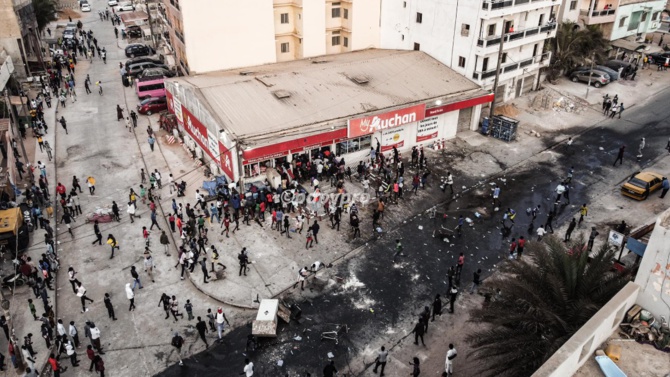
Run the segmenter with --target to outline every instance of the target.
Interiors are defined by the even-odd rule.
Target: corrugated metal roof
[[[251,138],[265,134],[286,131],[306,131],[305,126],[337,120],[334,124],[345,123],[347,119],[372,111],[381,110],[427,99],[476,90],[478,86],[421,51],[367,50],[300,60],[172,79],[181,85],[190,86],[222,122],[227,130],[240,138]],[[364,78],[368,81],[358,84],[356,78]]]

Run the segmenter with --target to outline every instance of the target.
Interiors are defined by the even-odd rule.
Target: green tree
[[[565,73],[574,68],[581,65],[590,64],[592,59],[599,61],[603,59],[606,55],[605,51],[609,43],[603,36],[602,31],[595,25],[589,25],[583,28],[572,22],[565,22],[559,25],[556,35],[549,43],[550,51],[552,51],[552,60],[550,66],[548,78],[552,80],[556,79],[562,72]]]
[[[33,9],[36,19],[39,31],[41,34],[49,23],[57,19],[56,15],[57,11],[56,6],[56,0],[32,0]]]
[[[520,261],[505,262],[501,268],[502,273],[486,282],[485,287],[496,292],[500,288],[500,294],[486,306],[471,311],[471,321],[481,324],[481,328],[466,338],[473,350],[468,356],[480,362],[478,376],[507,376],[522,377],[531,375],[630,280],[629,275],[611,271],[615,250],[606,244],[591,254],[591,261],[582,239],[568,247],[555,237],[548,237],[546,243],[528,243],[528,256]]]

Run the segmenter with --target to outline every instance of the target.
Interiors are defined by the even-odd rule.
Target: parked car
[[[81,9],[82,12],[89,12],[91,11],[91,7],[90,4],[86,3],[84,4],[82,4]]]
[[[632,65],[630,63],[620,60],[611,60],[606,62],[605,61],[604,65],[614,70],[619,71],[620,68],[624,68],[629,67]]]
[[[120,3],[117,8],[117,12],[126,11],[133,11],[135,10],[135,6],[130,2],[123,2],[125,3]]]
[[[148,68],[143,71],[137,75],[138,78],[151,77],[174,77],[175,75],[174,71],[163,69],[165,68]]]
[[[151,62],[143,62],[145,63],[140,63],[131,65],[127,71],[127,75],[133,77],[135,77],[146,69],[151,68],[161,68],[167,70],[168,70],[168,67],[162,64],[158,64]]]
[[[606,73],[610,76],[611,81],[615,81],[619,79],[619,76],[618,71],[616,71],[610,68],[603,65],[596,65],[592,68],[594,69],[605,72]],[[591,69],[591,67],[589,66],[582,66],[577,68],[572,72],[581,71],[586,71]]]
[[[137,107],[138,113],[148,115],[162,111],[167,110],[167,102],[166,97],[154,97],[143,100],[140,103]]]
[[[142,44],[129,44],[125,49],[125,55],[128,57],[145,56],[155,54],[155,51],[149,46]]]
[[[578,71],[574,72],[570,75],[570,79],[574,82],[582,81],[588,83],[589,81],[597,88],[608,84],[611,80],[609,75],[605,72],[593,69],[595,70],[582,71]]]
[[[158,64],[163,64],[163,62],[155,58],[144,56],[146,57],[138,57],[132,58],[126,61],[125,66],[126,70],[129,70],[132,65],[139,63],[148,62],[152,62]]]
[[[129,38],[141,38],[142,36],[142,31],[140,27],[135,25],[126,28],[125,31]]]
[[[670,53],[668,52],[665,52],[661,53],[656,53],[650,54],[646,57],[648,57],[648,61],[650,65],[658,65],[659,63],[665,65],[663,66],[668,66],[668,60],[670,57]]]
[[[108,0],[108,3],[107,1],[108,6],[114,6],[118,5],[118,1],[116,0]]]
[[[644,200],[653,192],[660,189],[662,184],[662,175],[655,172],[648,171],[646,172],[636,172],[631,177],[621,188],[621,193],[625,196],[638,200]]]

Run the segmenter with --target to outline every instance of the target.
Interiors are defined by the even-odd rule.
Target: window
[[[489,26],[488,24],[487,36],[494,36],[496,31],[496,24],[490,24]]]
[[[458,66],[464,68],[466,63],[466,59],[463,57],[459,56],[459,59]]]
[[[641,22],[645,22],[647,19],[648,14],[649,13],[646,12],[642,13],[641,20]]]
[[[281,24],[288,24],[289,22],[289,14],[287,13],[282,13],[280,16],[281,20]]]
[[[288,53],[289,51],[289,43],[287,42],[285,43],[281,43],[281,53]]]
[[[416,22],[418,23],[422,23],[422,13],[417,12],[416,17]]]
[[[507,54],[506,52],[502,54],[501,60],[501,64],[504,63],[506,63]]]
[[[331,17],[334,18],[340,18],[341,16],[341,12],[340,3],[338,2],[339,3],[334,3],[332,4],[333,8],[331,10]]]
[[[343,11],[343,17],[344,19],[348,19],[349,17],[349,10],[346,8],[344,8]]]
[[[349,47],[349,39],[347,37],[343,37],[343,46],[345,47]]]
[[[332,46],[336,46],[340,45],[340,36],[333,36],[332,39]]]
[[[654,12],[652,16],[652,21],[657,21],[659,16],[659,13],[661,12]]]
[[[404,41],[404,34],[401,35],[401,40]]]
[[[413,50],[416,51],[420,51],[420,44],[418,43],[414,43]]]
[[[619,22],[619,28],[624,27],[625,23],[627,19],[627,17],[622,17]]]
[[[570,2],[570,6],[569,8],[571,11],[576,9],[577,5],[577,0],[573,0]]]
[[[461,31],[461,35],[466,37],[469,36],[470,26],[469,24],[462,24]]]
[[[336,154],[340,155],[360,151],[365,151],[370,149],[371,143],[372,135],[346,140],[336,144]]]
[[[406,8],[407,2],[405,1],[403,1],[403,8]]]

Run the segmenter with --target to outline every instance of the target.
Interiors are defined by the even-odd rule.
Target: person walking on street
[[[124,119],[123,110],[120,106],[120,105],[117,104],[116,110],[117,112],[117,122]]]
[[[424,337],[425,330],[425,326],[423,322],[420,320],[415,324],[415,326],[412,332],[415,336],[415,340],[413,344],[418,345],[418,339],[421,338],[422,345],[425,346]]]
[[[245,360],[245,364],[242,375],[243,373],[245,377],[252,377],[254,373],[254,365],[247,357]]]
[[[395,252],[393,256],[393,263],[397,262],[396,261],[396,257],[399,256],[406,256],[401,252],[403,251],[403,247],[401,241],[398,239],[395,240],[396,243]]]
[[[376,359],[375,360],[375,366],[373,370],[373,373],[377,374],[377,370],[380,366],[381,367],[380,376],[383,377],[385,368],[387,362],[388,354],[388,352],[383,345],[380,350]]]
[[[618,161],[622,166],[623,160],[625,149],[625,145],[622,145],[619,149],[616,160],[614,162],[613,166],[615,166]]]
[[[77,293],[76,295],[80,298],[82,306],[82,310],[81,313],[84,313],[88,311],[86,307],[86,301],[90,301],[92,304],[94,301],[86,296],[86,290],[83,286],[81,282],[77,281]]]
[[[133,290],[133,292],[137,285],[139,285],[139,289],[143,289],[143,287],[141,283],[139,275],[136,270],[135,266],[131,266],[131,268],[130,272],[133,279],[133,283],[132,290]]]
[[[99,354],[104,354],[101,344],[101,332],[93,322],[89,322],[90,330],[91,337],[90,337],[93,344],[93,347],[97,350]]]
[[[230,327],[230,324],[227,319],[224,313],[223,312],[222,307],[218,307],[217,312],[215,315],[216,328],[217,330],[219,342],[222,341],[222,334],[225,328],[225,324],[228,324]]]
[[[89,189],[90,195],[93,195],[95,192],[95,183],[96,183],[95,179],[91,176],[90,175],[87,179],[87,184]]]
[[[579,225],[583,222],[584,218],[584,217],[588,215],[588,209],[586,205],[586,203],[584,203],[581,207],[579,213],[580,211],[580,218],[578,222],[578,226]]]
[[[104,298],[104,304],[108,312],[109,319],[110,318],[112,318],[115,322],[117,319],[115,316],[114,308],[112,302],[111,304],[111,299],[109,293],[105,293]]]
[[[144,253],[145,258],[144,261],[144,270],[148,275],[151,280],[151,281],[155,283],[154,276],[154,267],[155,267],[153,259],[150,252],[147,247],[147,249]]]
[[[441,316],[442,312],[442,303],[441,299],[440,294],[436,294],[436,296],[433,302],[432,307],[432,317],[431,322],[435,321],[435,317],[436,315]]]
[[[478,290],[478,286],[480,285],[481,281],[480,282],[481,274],[481,269],[478,269],[473,275],[473,281],[470,290],[470,294],[473,294],[475,290]]]
[[[457,356],[457,352],[453,344],[449,344],[449,348],[446,355],[445,366],[445,371],[446,377],[450,377],[453,373],[453,361]]]
[[[420,359],[417,357],[413,357],[413,361],[409,363],[409,364],[413,366],[413,369],[411,374],[409,375],[413,377],[418,377],[420,374],[421,373],[420,368]]]
[[[68,134],[66,121],[62,115],[59,121],[66,133],[67,134]]]
[[[154,151],[154,145],[156,141],[156,139],[152,136],[154,135],[150,135],[148,138],[148,143],[152,152]]]
[[[135,309],[134,298],[135,297],[134,294],[133,288],[130,287],[130,283],[126,283],[126,287],[125,288],[127,296],[127,297],[129,300],[129,311],[131,311]]]
[[[118,245],[118,243],[112,234],[109,234],[106,242],[111,248],[111,254],[110,258],[111,260],[114,256],[114,251],[115,249],[120,250],[120,248]]]
[[[589,251],[590,252],[592,250],[595,238],[599,235],[599,232],[596,231],[596,227],[595,226],[591,228],[591,232],[589,236],[589,239],[587,245],[587,251]]]
[[[574,230],[577,225],[577,222],[575,218],[572,218],[565,235],[564,242],[568,242],[570,240],[571,234]]]
[[[246,252],[246,247],[242,249],[242,250],[238,256],[238,258],[240,266],[239,275],[240,277],[244,272],[244,276],[247,276],[246,273],[248,262],[248,256]]]
[[[180,336],[178,332],[174,332],[174,335],[171,342],[172,346],[175,347],[180,366],[183,366],[183,362],[181,357],[182,347],[184,341],[182,337]]]
[[[667,177],[663,177],[661,186],[662,190],[660,197],[660,198],[664,198],[667,193],[670,189],[670,182],[669,182]]]
[[[208,330],[206,322],[201,319],[201,317],[197,317],[197,321],[196,326],[195,326],[201,339],[202,339],[205,344],[207,349],[209,346],[206,337],[206,332],[208,332]]]
[[[208,273],[207,266],[206,262],[207,260],[206,256],[203,256],[201,260],[198,262],[201,266],[201,271],[202,269],[204,282],[206,284],[209,282],[207,281],[210,277]]]
[[[100,245],[102,244],[102,234],[99,228],[99,224],[98,220],[95,220],[94,223],[94,231],[96,238],[92,243],[94,246],[97,242],[99,246]]]
[[[186,311],[188,316],[188,320],[191,321],[193,318],[194,320],[193,311],[193,306],[190,300],[186,300],[186,302],[184,306],[185,310]]]
[[[543,236],[547,233],[543,226],[541,224],[537,229],[536,233],[538,237],[537,240],[538,242],[542,240]]]
[[[449,293],[450,299],[450,308],[449,313],[453,314],[454,313],[454,309],[455,301],[457,297],[458,293],[456,286],[453,286],[450,291]]]

